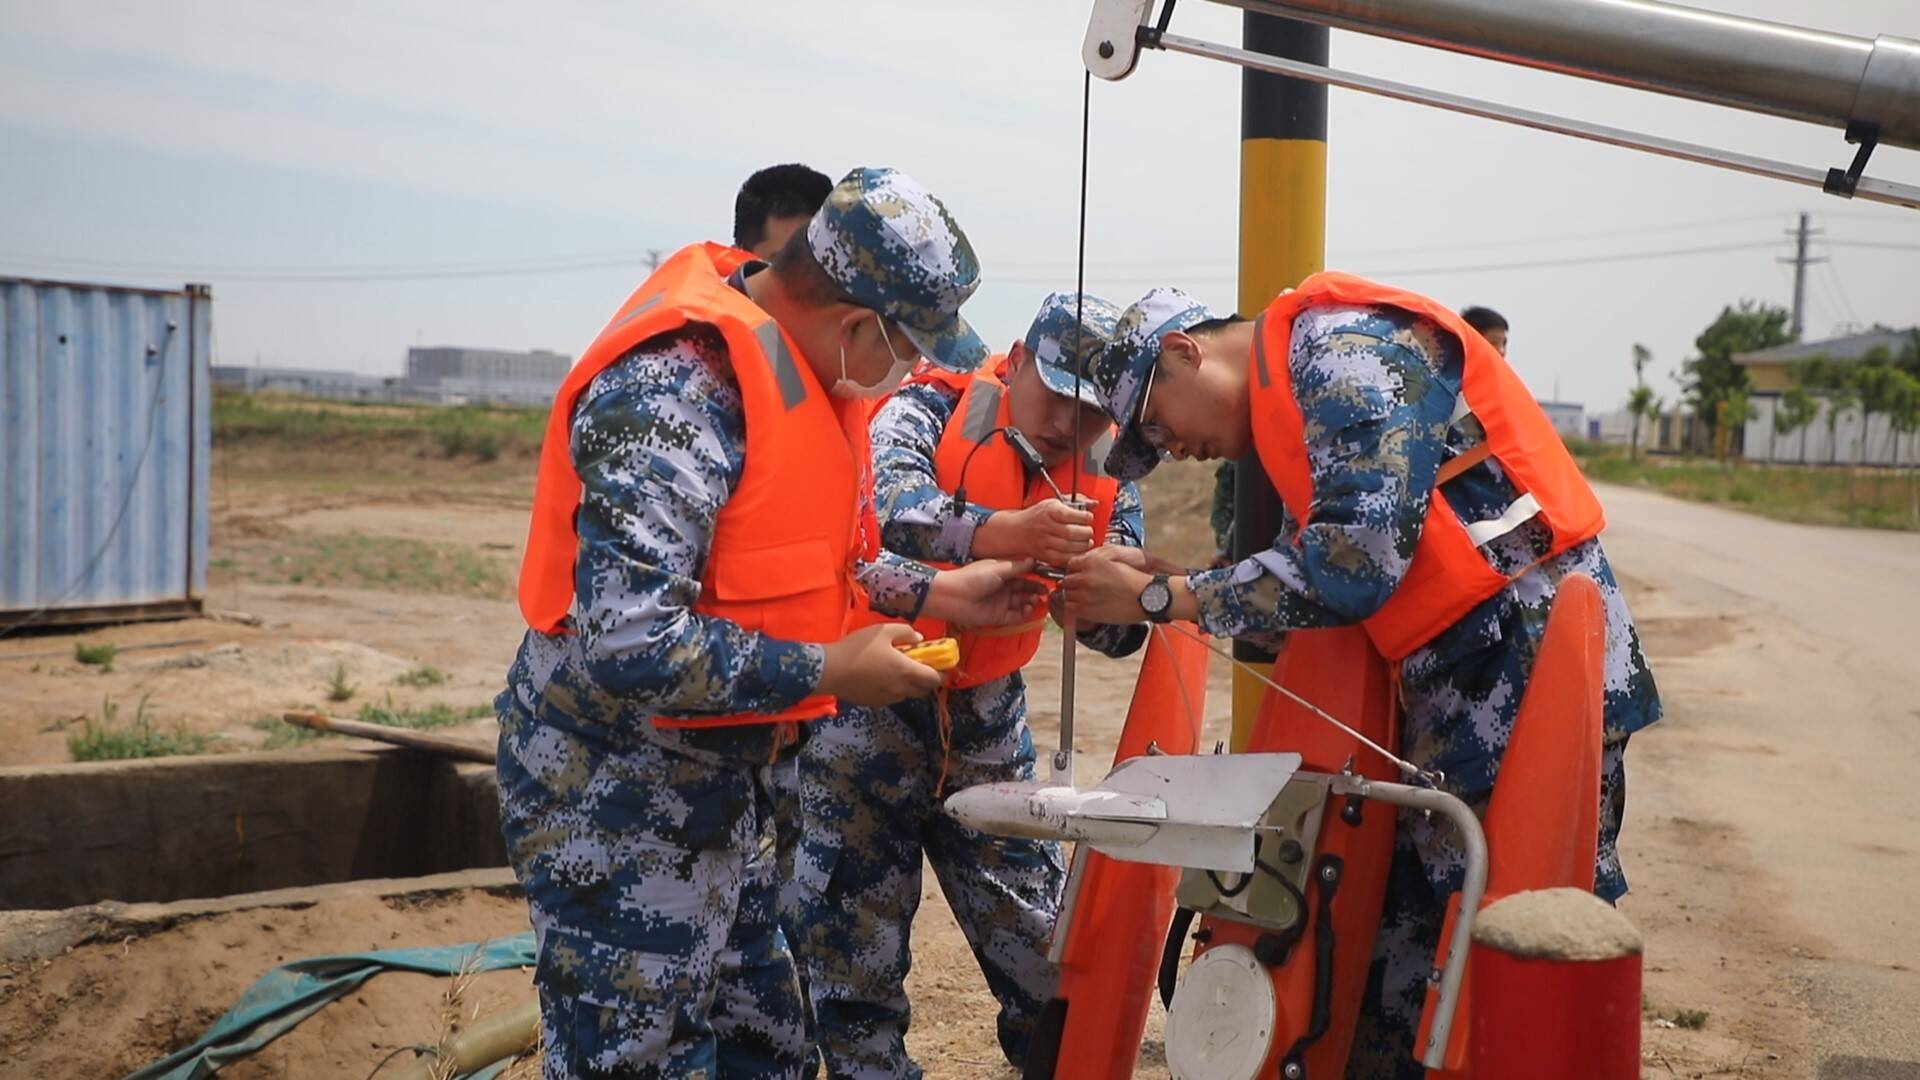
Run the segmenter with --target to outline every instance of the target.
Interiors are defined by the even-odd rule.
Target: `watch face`
[[[1150,615],[1157,615],[1165,612],[1170,605],[1171,595],[1168,585],[1164,581],[1154,580],[1141,593],[1141,603],[1144,610]]]

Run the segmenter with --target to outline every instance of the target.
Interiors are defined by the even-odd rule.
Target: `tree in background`
[[[1830,464],[1837,463],[1838,446],[1837,435],[1837,422],[1842,414],[1853,409],[1859,403],[1850,368],[1820,355],[1790,364],[1789,375],[1797,385],[1819,396],[1826,408],[1825,417],[1829,440]]]
[[[1751,403],[1749,391],[1742,387],[1736,387],[1728,390],[1716,405],[1714,432],[1716,459],[1724,465],[1729,457],[1734,433],[1742,429],[1747,422],[1757,417],[1757,412]]]
[[[1915,432],[1920,430],[1920,378],[1906,372],[1904,367],[1894,372],[1898,378],[1889,415],[1890,423],[1896,438],[1903,433],[1909,437],[1909,523],[1920,527],[1920,469],[1912,469],[1914,453],[1912,448]],[[1898,441],[1895,445],[1894,464],[1899,465]]]
[[[1632,345],[1632,359],[1636,383],[1628,399],[1627,408],[1633,418],[1630,442],[1630,458],[1637,459],[1642,422],[1656,409],[1656,401],[1652,389],[1645,385],[1643,371],[1652,358],[1652,352],[1640,343]]]
[[[1795,339],[1788,329],[1791,317],[1788,309],[1745,299],[1725,309],[1694,341],[1698,355],[1684,362],[1682,384],[1698,422],[1707,427],[1717,450],[1727,443],[1720,433],[1720,405],[1734,390],[1751,391],[1747,372],[1733,361],[1733,356],[1789,343]]]
[[[1893,354],[1884,347],[1876,346],[1865,354],[1853,367],[1852,382],[1857,394],[1858,406],[1862,414],[1862,440],[1864,445],[1870,432],[1872,419],[1877,415],[1890,416],[1899,403],[1903,385],[1911,378],[1894,364]],[[1897,450],[1892,430],[1889,430],[1889,452]]]
[[[1800,463],[1805,464],[1806,448],[1805,429],[1809,428],[1819,412],[1820,403],[1805,387],[1797,385],[1788,389],[1775,409],[1773,417],[1773,431],[1776,436],[1789,435],[1796,430],[1802,431],[1799,458]],[[1770,457],[1778,457],[1770,451]]]
[[[1911,436],[1920,429],[1920,378],[1896,368],[1889,398],[1888,414],[1892,431],[1895,437],[1893,464],[1897,467],[1900,463],[1898,436],[1904,434]],[[1915,464],[1911,437],[1909,443],[1909,465]]]
[[[1639,455],[1639,446],[1643,418],[1649,425],[1656,419],[1659,406],[1652,389],[1645,386],[1637,386],[1630,391],[1627,408],[1633,418],[1630,442],[1630,458],[1637,459]]]

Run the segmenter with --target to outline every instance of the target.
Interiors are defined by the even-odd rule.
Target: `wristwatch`
[[[1140,593],[1139,602],[1150,622],[1163,623],[1169,621],[1173,597],[1169,585],[1169,577],[1163,573],[1154,576]]]

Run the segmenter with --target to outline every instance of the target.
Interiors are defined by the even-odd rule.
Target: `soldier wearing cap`
[[[1659,718],[1660,702],[1630,614],[1597,537],[1602,521],[1599,505],[1542,413],[1496,350],[1451,311],[1423,296],[1345,275],[1318,274],[1275,300],[1257,322],[1220,316],[1178,289],[1154,289],[1126,311],[1091,376],[1121,428],[1106,465],[1120,479],[1143,477],[1162,458],[1235,459],[1263,470],[1282,498],[1281,527],[1270,548],[1225,568],[1187,571],[1105,549],[1081,558],[1065,582],[1071,608],[1092,619],[1191,619],[1213,636],[1279,640],[1288,630],[1359,624],[1398,672],[1401,757],[1440,776],[1443,787],[1482,810],[1490,795],[1558,584],[1567,574],[1585,574],[1601,587],[1607,614],[1601,807],[1594,891],[1611,901],[1627,892],[1616,848],[1624,801],[1624,748],[1630,734]],[[1347,1077],[1369,1079],[1425,1076],[1412,1048],[1446,905],[1464,873],[1459,850],[1440,823],[1401,814],[1383,917]]]
[[[988,352],[957,312],[979,281],[973,250],[942,204],[907,176],[887,169],[855,169],[769,265],[720,244],[699,244],[676,253],[633,293],[573,370],[557,396],[543,450],[519,599],[530,628],[496,705],[502,723],[498,759],[503,834],[537,932],[546,1076],[801,1075],[809,1066],[791,959],[776,921],[777,883],[769,853],[769,766],[795,751],[811,721],[847,702],[876,706],[932,692],[940,677],[894,648],[916,636],[898,622],[860,627],[866,607],[897,617],[932,615],[985,624],[1028,618],[1035,603],[1019,563],[992,560],[945,572],[879,551],[872,513],[864,399],[890,388],[919,356],[948,369],[971,370]]]
[[[782,893],[830,1076],[862,1078],[919,1076],[904,1046],[910,1011],[904,990],[912,919],[919,900],[925,854],[999,1004],[998,1035],[1007,1060],[1019,1065],[1037,1015],[1059,977],[1045,952],[1058,909],[1063,867],[1056,843],[988,835],[966,828],[939,810],[942,794],[968,785],[1033,779],[1035,758],[1020,670],[1043,639],[1040,619],[1022,625],[986,629],[917,625],[925,634],[957,633],[962,659],[940,691],[881,708],[851,706],[818,725],[798,759],[804,823],[794,876]],[[871,426],[883,544],[893,553],[941,566],[962,566],[984,558],[1030,558],[1060,565],[1099,542],[1140,546],[1145,526],[1136,489],[1108,478],[1101,464],[1112,426],[1085,376],[1085,364],[1106,343],[1119,310],[1099,297],[1057,293],[1046,298],[1027,335],[970,376],[924,367],[880,407]],[[1111,656],[1126,655],[1144,643],[1145,625],[1081,627],[1081,641]],[[1090,510],[1068,505],[1053,488],[1088,497]],[[1016,437],[1037,451],[1038,463],[1022,460]]]

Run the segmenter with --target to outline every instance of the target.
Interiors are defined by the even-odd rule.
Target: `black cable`
[[[1080,399],[1084,361],[1081,353],[1085,283],[1090,131],[1090,97],[1091,71],[1083,71],[1083,105],[1078,237],[1076,261],[1076,321],[1074,331],[1074,396],[1077,403]],[[1074,414],[1074,445],[1076,449],[1070,483],[1070,492],[1077,504],[1079,498],[1081,429],[1084,410],[1076,407]]]
[[[989,444],[996,435],[1006,438],[1007,428],[996,428],[969,451],[964,459],[953,496],[953,515],[957,517],[963,515],[967,500],[965,494],[965,486],[967,473],[975,454]]]
[[[380,1061],[367,1076],[366,1080],[371,1080],[399,1055],[412,1050],[417,1057],[430,1055],[438,1057],[438,1048],[421,1044],[416,1044],[398,1047]]]
[[[1215,871],[1208,869],[1203,872],[1221,897],[1228,899],[1237,897],[1249,887],[1253,879],[1253,875],[1249,873],[1239,875],[1240,881],[1230,889],[1224,885]]]

